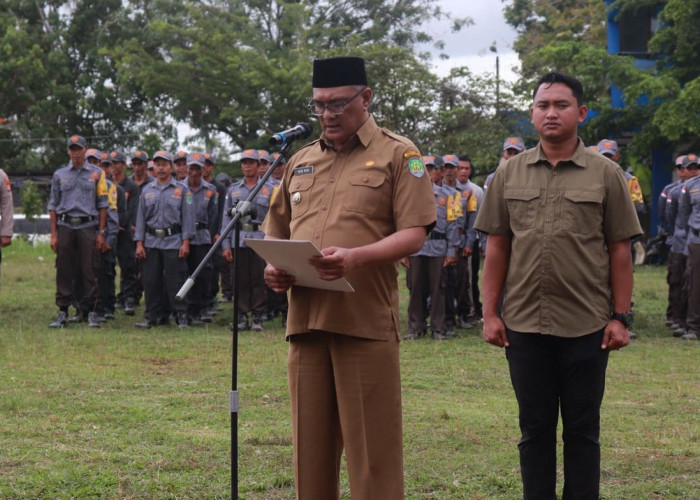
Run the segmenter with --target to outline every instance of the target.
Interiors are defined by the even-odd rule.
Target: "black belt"
[[[691,227],[690,230],[691,228],[692,233],[696,236],[700,236],[700,230],[696,229]]]
[[[431,231],[428,235],[427,239],[432,240],[446,240],[447,238],[445,233],[438,232],[434,231]]]
[[[146,231],[147,233],[157,237],[163,237],[170,236],[181,233],[181,226],[175,225],[168,228],[159,229],[153,228],[149,226],[146,226]]]
[[[209,227],[208,223],[201,222],[197,221],[195,224],[196,230],[204,229],[208,229]]]
[[[74,216],[70,216],[66,214],[61,214],[60,214],[57,219],[68,224],[72,226],[78,226],[90,222],[95,221],[97,217],[91,216],[80,216],[76,217]]]
[[[260,224],[256,223],[246,223],[241,226],[241,230],[244,231],[249,232],[253,232],[258,231]]]

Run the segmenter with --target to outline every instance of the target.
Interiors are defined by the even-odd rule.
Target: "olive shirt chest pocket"
[[[348,184],[343,203],[344,208],[349,211],[370,215],[376,212],[381,206],[383,187],[386,176],[386,173],[374,172],[366,172],[353,175],[348,178]]]
[[[291,210],[291,219],[295,219],[306,213],[309,210],[311,189],[314,183],[314,177],[311,175],[305,175],[303,176],[295,176],[291,179],[289,187]]]
[[[512,230],[525,230],[535,228],[537,217],[537,209],[540,197],[540,192],[539,188],[505,188],[505,194],[506,204],[509,212],[510,222]]]
[[[580,234],[587,234],[601,228],[603,224],[603,200],[604,196],[602,191],[586,191],[577,190],[573,191],[565,191],[563,197],[562,215],[563,227],[564,230]]]

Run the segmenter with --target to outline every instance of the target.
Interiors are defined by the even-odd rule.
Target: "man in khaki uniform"
[[[522,437],[519,444],[521,472],[525,499],[554,499],[556,483],[556,439],[559,411],[563,422],[564,460],[564,499],[598,499],[600,475],[600,408],[603,398],[608,352],[628,345],[633,274],[629,241],[641,231],[623,173],[615,163],[587,149],[577,136],[577,127],[587,115],[581,82],[567,75],[552,72],[540,78],[534,90],[531,120],[541,137],[538,146],[510,159],[499,167],[484,198],[484,211],[478,213],[475,227],[489,235],[484,274],[484,340],[506,349],[512,383],[518,402]],[[504,292],[502,317],[498,301]]]
[[[403,482],[398,293],[396,261],[420,249],[437,216],[430,182],[416,147],[409,140],[378,127],[368,110],[373,92],[367,87],[364,60],[352,56],[314,61],[312,112],[319,117],[323,132],[320,139],[303,147],[291,160],[262,228],[267,238],[312,240],[324,255],[313,262],[321,279],[334,280],[344,276],[354,287],[355,293],[344,293],[294,286],[294,277],[269,265],[265,269],[266,283],[277,293],[289,290],[289,308],[286,333],[289,343],[288,371],[292,410],[295,478],[298,499],[338,499],[340,457],[345,448],[352,499],[403,499]]]

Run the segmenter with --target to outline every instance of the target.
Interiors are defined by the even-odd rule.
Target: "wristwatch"
[[[610,319],[616,320],[620,322],[628,329],[633,324],[634,314],[632,311],[621,313],[613,312]]]

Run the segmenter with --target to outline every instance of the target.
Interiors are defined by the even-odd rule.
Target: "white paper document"
[[[354,289],[346,279],[342,278],[331,281],[323,280],[319,278],[315,267],[307,261],[316,256],[322,256],[321,252],[311,241],[297,240],[271,240],[245,239],[245,243],[266,261],[276,267],[296,277],[296,286],[300,286],[344,292],[354,292]]]

